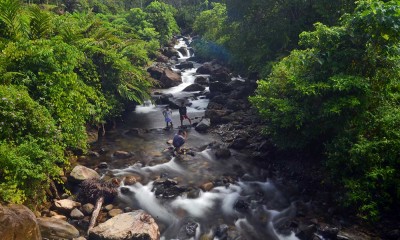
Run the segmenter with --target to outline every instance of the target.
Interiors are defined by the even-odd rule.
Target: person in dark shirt
[[[186,131],[180,129],[176,135],[174,136],[173,141],[174,151],[178,154],[182,153],[181,148],[185,143],[187,135]]]
[[[187,109],[184,103],[183,102],[179,108],[180,119],[181,123],[181,128],[183,125],[183,120],[186,119],[189,121],[190,125],[192,124],[191,121],[191,120],[187,115]]]

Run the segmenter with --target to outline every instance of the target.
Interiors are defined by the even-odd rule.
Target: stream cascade
[[[161,239],[191,239],[195,240],[206,239],[261,239],[270,240],[281,239],[291,240],[298,239],[293,232],[278,233],[276,227],[296,215],[296,207],[290,196],[281,191],[279,186],[269,179],[266,171],[249,163],[247,155],[229,148],[229,156],[217,157],[215,153],[223,144],[216,134],[196,131],[194,126],[202,120],[209,101],[207,100],[208,87],[203,91],[188,92],[183,90],[195,82],[196,77],[208,78],[210,75],[195,73],[202,64],[192,61],[193,68],[179,70],[172,65],[172,70],[181,74],[182,83],[175,87],[154,90],[153,96],[155,100],[161,96],[166,96],[177,104],[184,102],[187,107],[187,115],[192,119],[193,127],[185,119],[184,125],[188,135],[184,148],[188,151],[183,155],[173,156],[169,142],[177,132],[180,126],[178,109],[173,109],[172,119],[174,124],[173,129],[166,129],[162,112],[166,104],[154,104],[155,101],[147,101],[138,107],[125,118],[121,126],[102,137],[92,148],[102,150],[105,154],[88,159],[85,165],[93,168],[101,162],[106,162],[109,168],[103,172],[103,178],[110,176],[122,179],[133,177],[137,180],[135,184],[120,184],[117,201],[121,208],[143,209],[155,219],[160,229]],[[174,49],[187,49],[186,55],[179,52],[175,65],[190,60],[193,55],[188,46],[191,40],[180,38]],[[115,151],[127,151],[131,156],[122,159],[115,156]]]

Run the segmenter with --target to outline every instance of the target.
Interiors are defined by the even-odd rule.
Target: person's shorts
[[[180,119],[181,121],[185,119],[186,119],[190,120],[189,119],[187,115],[180,115]]]
[[[166,119],[165,117],[165,122],[167,122],[168,123],[173,121],[171,119],[167,117]]]
[[[173,146],[176,148],[178,148],[182,146],[183,144],[184,146],[185,140],[179,137],[174,137],[173,142]]]

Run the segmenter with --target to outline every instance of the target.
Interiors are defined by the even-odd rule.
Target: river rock
[[[203,184],[200,186],[200,190],[201,189],[204,191],[210,191],[214,186],[215,185],[211,182],[208,182]]]
[[[170,58],[175,57],[179,57],[179,54],[177,50],[173,47],[167,47],[169,48],[164,48],[162,52],[163,54],[164,55]]]
[[[67,199],[63,199],[61,200],[54,200],[54,204],[53,205],[55,209],[61,212],[66,212],[70,213],[74,208],[82,206],[81,205],[81,203],[73,201],[74,200]]]
[[[247,145],[248,147],[248,143],[247,139],[239,137],[240,138],[236,138],[230,145],[229,143],[229,148],[235,149],[238,150],[245,148]]]
[[[147,71],[153,79],[160,80],[162,75],[164,71],[164,69],[159,67],[154,66],[147,68]]]
[[[242,110],[245,108],[245,105],[242,100],[228,99],[225,105],[225,106],[227,109],[235,111]]]
[[[164,88],[168,88],[176,86],[183,82],[181,76],[177,73],[169,69],[165,69],[160,79],[160,87]]]
[[[231,91],[232,90],[231,87],[224,83],[219,81],[215,81],[217,82],[210,82],[209,87],[210,92],[218,92],[227,93]]]
[[[209,128],[211,124],[210,121],[210,119],[206,118],[204,118],[196,125],[195,130],[199,132],[206,132]]]
[[[109,211],[111,211],[114,207],[114,205],[113,204],[109,204],[105,206],[104,205],[104,210]]]
[[[228,71],[226,71],[222,69],[220,69],[220,70],[212,72],[210,78],[210,82],[214,82],[217,81],[225,83],[229,83],[231,81],[231,77]]]
[[[153,185],[153,189],[152,189],[157,197],[161,197],[167,199],[174,198],[178,196],[182,193],[186,191],[186,188],[179,186],[177,186],[178,182],[172,179],[166,179],[163,178],[156,180]]]
[[[100,224],[92,229],[89,233],[89,239],[102,239],[123,240],[127,239],[132,240],[140,240],[144,239],[149,240],[158,240],[160,236],[159,228],[152,216],[141,210],[120,214],[112,218],[105,222]]]
[[[145,134],[145,130],[140,128],[132,128],[124,132],[124,136],[125,135],[133,137],[139,137],[144,135]]]
[[[186,92],[199,91],[204,91],[205,89],[205,87],[199,84],[193,83],[195,84],[192,84],[183,89],[182,91]]]
[[[313,238],[314,234],[317,230],[317,228],[314,224],[306,225],[301,224],[298,229],[296,233],[296,237],[297,237],[302,240],[314,239]]]
[[[79,210],[76,208],[72,210],[70,214],[71,218],[74,219],[82,219],[84,218],[84,214]]]
[[[179,51],[184,57],[188,56],[187,48],[185,47],[181,47],[178,49],[176,50]]]
[[[108,216],[111,217],[111,218],[123,213],[124,211],[120,209],[113,209],[108,212]]]
[[[116,158],[121,159],[125,159],[131,157],[132,155],[131,153],[124,151],[115,151],[113,155]]]
[[[168,58],[168,57],[160,53],[158,55],[157,53],[156,60],[158,62],[167,63],[169,59]]]
[[[213,110],[207,109],[205,112],[205,117],[210,119],[210,123],[213,124],[218,124],[225,123],[229,122],[229,119],[223,118],[225,116],[231,113],[230,111],[222,110]]]
[[[215,156],[220,159],[222,158],[225,159],[230,157],[231,155],[231,153],[229,149],[225,148],[219,148],[215,150]]]
[[[78,165],[77,167],[76,165],[70,174],[70,180],[74,182],[81,182],[88,179],[99,179],[100,177],[98,173],[92,169],[86,167],[81,165]]]
[[[208,86],[209,82],[208,78],[203,76],[197,76],[194,81],[194,83],[199,84],[204,86]]]
[[[72,225],[62,220],[57,219],[53,218],[38,218],[37,220],[40,227],[41,233],[43,238],[54,239],[52,240],[70,239],[79,237],[79,231]]]
[[[222,95],[217,95],[213,96],[210,100],[210,102],[217,103],[223,105],[225,105],[227,103],[228,99],[226,96]]]
[[[208,107],[207,105],[207,109],[218,110],[223,110],[224,108],[225,107],[221,104],[214,102],[209,102]]]
[[[66,216],[58,214],[51,216],[51,218],[58,219],[58,220],[67,221],[68,219]]]
[[[88,204],[84,204],[82,207],[82,212],[86,215],[91,215],[94,209],[94,205],[90,203],[86,203]]]
[[[22,205],[16,205],[12,204],[5,206],[0,204],[0,233],[1,239],[24,240],[41,240],[42,238],[38,224],[35,216],[33,212],[26,207]]]
[[[136,177],[134,176],[126,176],[123,181],[124,183],[124,185],[129,185],[127,186],[131,185],[134,185],[137,181]]]
[[[183,62],[179,64],[175,65],[176,68],[181,70],[185,69],[189,69],[194,67],[194,66],[193,62],[190,62],[186,61],[188,62]]]

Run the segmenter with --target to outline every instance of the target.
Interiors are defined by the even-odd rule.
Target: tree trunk
[[[104,197],[101,197],[97,199],[94,210],[92,214],[89,226],[87,233],[89,235],[90,230],[96,225],[96,221],[99,214],[104,201]]]

